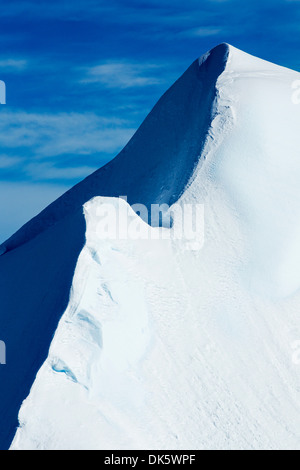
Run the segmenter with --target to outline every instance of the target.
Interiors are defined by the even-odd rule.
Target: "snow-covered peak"
[[[270,81],[286,80],[287,91],[290,92],[291,82],[300,76],[295,72],[254,57],[227,44],[223,43],[214,48],[192,64],[189,68],[161,98],[122,152],[111,162],[78,184],[23,227],[0,247],[0,255],[27,242],[54,224],[78,210],[88,200],[97,195],[117,197],[121,195],[127,195],[130,204],[141,203],[148,205],[154,202],[173,203],[183,194],[199,162],[203,162],[204,147],[211,131],[219,97],[230,89],[231,98],[239,94],[240,80],[244,83],[242,98],[251,97],[251,108],[255,114],[257,105],[257,116],[260,120],[261,90],[256,93],[260,78],[263,82]],[[268,90],[274,95],[269,98],[276,102],[280,97],[280,91],[271,86]],[[278,126],[286,121],[283,110]],[[236,91],[232,88],[233,84],[237,87]]]
[[[213,117],[216,94],[216,83],[225,68],[228,51],[227,45],[219,45],[210,52],[208,57],[201,65],[196,60],[188,69],[162,97],[123,150],[114,160],[74,187],[21,229],[0,247],[0,252],[6,252],[14,249],[35,237],[51,226],[80,208],[88,200],[97,195],[117,197],[121,195],[126,195],[130,204],[141,203],[148,205],[157,202],[170,204],[176,201],[184,191],[201,156]]]
[[[202,67],[204,63],[208,62],[208,63],[212,64],[212,66],[216,68],[220,66],[220,64],[226,65],[231,46],[227,43],[223,43],[216,46],[212,49],[199,57],[198,62],[198,64],[200,68]]]
[[[4,387],[0,387],[0,445],[6,445],[12,438],[21,401],[29,395],[20,412],[20,424],[13,448],[190,448],[299,448],[299,369],[294,350],[299,342],[300,264],[300,159],[300,109],[295,94],[299,73],[263,61],[222,43],[194,63],[162,97],[123,151],[111,162],[68,192],[6,242],[0,250],[5,253],[0,259],[0,311],[4,319],[1,330],[13,363],[11,368],[1,370]],[[205,213],[204,244],[199,250],[187,250],[183,239],[141,243],[134,240],[99,242],[96,236],[97,212],[105,200],[123,216],[125,212],[138,221],[131,204],[176,203],[180,206],[203,204]],[[40,370],[30,394],[29,389],[40,366]],[[127,195],[129,206],[118,198]],[[48,359],[46,353],[55,332]],[[142,223],[143,229],[158,230]],[[10,390],[17,391],[12,400]]]
[[[269,72],[289,74],[294,74],[298,73],[293,70],[287,68],[273,63],[257,57],[243,51],[231,45],[227,45],[228,49],[228,58],[226,68],[231,70],[233,72],[241,74],[242,73],[249,73],[254,74],[258,72]]]

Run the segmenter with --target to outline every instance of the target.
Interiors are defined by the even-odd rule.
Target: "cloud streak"
[[[14,59],[8,58],[10,59],[6,59],[0,60],[0,71],[12,72],[17,71],[15,72],[23,71],[26,67],[27,69],[28,64],[27,60],[21,59]]]
[[[109,88],[118,88],[122,89],[138,87],[144,87],[163,84],[163,80],[158,77],[158,71],[161,67],[159,65],[146,63],[147,64],[130,63],[123,61],[115,62],[108,62],[85,69],[85,77],[79,81],[84,84],[97,83]]]
[[[0,155],[0,180],[2,171],[15,168],[15,178],[18,179],[22,175],[33,180],[77,180],[82,177],[86,176],[118,153],[134,133],[135,129],[131,127],[129,122],[119,119],[102,117],[92,113],[66,113],[50,114],[28,113],[24,111],[5,111],[0,113],[0,143],[3,155]],[[14,175],[10,173],[10,178]]]
[[[50,114],[28,113],[24,111],[5,111],[0,113],[0,144],[2,148],[17,148],[26,147],[31,149],[32,155],[40,157],[51,157],[67,153],[74,153],[74,156],[79,155],[88,155],[94,152],[112,152],[126,143],[135,130],[129,126],[129,122],[119,119],[102,117],[92,113],[66,113]]]
[[[206,37],[217,36],[223,33],[223,29],[219,27],[209,26],[204,26],[202,27],[194,28],[186,30],[181,33],[180,34],[181,37],[192,38],[202,38]]]

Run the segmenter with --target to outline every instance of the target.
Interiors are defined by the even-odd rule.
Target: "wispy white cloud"
[[[105,118],[92,113],[67,113],[49,114],[29,113],[22,111],[5,111],[0,113],[0,143],[1,147],[14,148],[19,149],[23,147],[31,149],[33,156],[41,158],[52,157],[64,154],[73,154],[76,159],[76,155],[87,155],[99,152],[111,152],[116,151],[125,145],[134,132],[135,129],[131,127],[129,122],[123,120],[111,118]]]
[[[75,179],[80,179],[84,178],[90,174],[97,170],[97,167],[87,166],[83,166],[73,167],[69,166],[64,168],[59,168],[54,166],[49,163],[41,163],[39,162],[34,164],[29,164],[26,169],[27,174],[31,176],[35,180],[58,180],[71,181]]]
[[[216,36],[222,33],[223,32],[221,28],[216,27],[212,26],[202,26],[204,27],[192,28],[182,32],[180,35],[184,37],[193,37],[197,38],[206,37]]]
[[[112,118],[105,118],[92,113],[67,113],[49,114],[29,113],[22,111],[0,111],[0,146],[2,150],[0,157],[0,180],[9,172],[10,179],[20,179],[32,181],[50,181],[59,183],[63,181],[73,183],[87,176],[105,163],[119,152],[123,148],[135,131],[128,121]]]
[[[1,60],[0,58],[0,71],[7,71],[11,72],[16,71],[23,71],[28,65],[28,61],[23,59],[12,59],[8,58],[10,59],[5,59]]]
[[[2,155],[4,154],[0,155],[0,169],[4,169],[11,168],[17,166],[21,161],[22,163],[22,159],[18,157],[13,157],[6,155]]]
[[[160,85],[163,81],[158,76],[161,65],[146,63],[132,63],[123,61],[115,62],[111,61],[84,69],[84,76],[79,82],[87,84],[94,83],[98,83],[110,88],[119,88],[123,89],[137,87],[144,87],[156,85]]]

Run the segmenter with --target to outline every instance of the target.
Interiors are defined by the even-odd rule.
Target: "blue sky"
[[[267,0],[244,2],[240,0],[96,0],[54,0],[50,1],[16,0],[9,2],[1,0],[0,17],[0,80],[5,80],[7,87],[7,105],[0,105],[0,241],[7,237],[61,193],[115,156],[128,140],[164,91],[181,75],[194,59],[219,43],[227,42],[249,53],[300,71],[300,0]]]

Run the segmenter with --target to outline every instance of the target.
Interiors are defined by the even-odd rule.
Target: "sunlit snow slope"
[[[83,203],[86,226],[86,242],[77,260],[75,255],[82,242],[80,237],[66,264],[69,274],[61,279],[43,280],[43,290],[47,285],[50,292],[35,295],[34,320],[27,309],[27,325],[53,321],[45,330],[48,335],[57,319],[61,318],[48,354],[20,411],[20,423],[11,449],[113,449],[117,448],[200,449],[300,449],[299,371],[293,348],[300,337],[299,315],[300,297],[300,158],[300,109],[292,100],[292,84],[300,74],[252,57],[230,46],[221,45],[195,63],[163,98],[122,153],[104,170],[107,176],[93,175],[23,229],[3,246],[7,252],[0,259],[0,274],[3,267],[16,266],[22,255],[41,253],[64,234],[72,246]],[[182,206],[199,203],[205,206],[205,241],[201,250],[189,250],[185,240],[100,240],[97,214],[103,204],[109,203],[126,219],[138,219],[125,201],[113,197],[127,194],[129,203],[179,202]],[[57,300],[62,280],[67,284],[72,266],[77,261],[68,307],[62,312],[65,299]],[[32,364],[26,369],[32,374],[43,355],[36,348],[34,357],[28,344]],[[150,228],[142,222],[142,230],[158,233],[169,229]],[[64,271],[54,256],[50,273],[58,266]],[[1,308],[1,316],[8,325],[12,324]],[[13,313],[7,295],[6,306],[11,317]],[[33,302],[31,291],[23,306]],[[140,160],[135,153],[142,150]],[[62,247],[59,256],[64,260]]]

